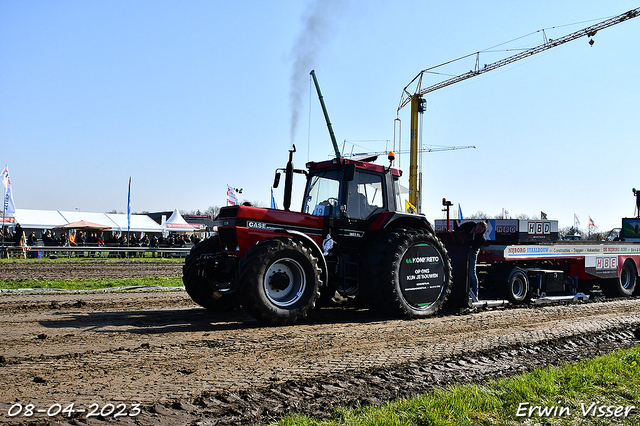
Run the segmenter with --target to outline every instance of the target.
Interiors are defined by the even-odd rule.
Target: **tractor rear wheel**
[[[202,241],[192,248],[190,254],[186,257],[183,269],[183,281],[186,291],[194,302],[209,310],[216,311],[228,311],[238,307],[239,305],[235,291],[235,283],[231,278],[229,281],[219,282],[212,276],[212,260],[207,256],[220,252],[220,244],[217,237],[213,237]]]
[[[372,244],[365,261],[364,281],[362,287],[366,302],[371,309],[381,313],[412,318],[426,317],[436,313],[447,299],[451,289],[451,264],[446,250],[441,241],[426,230],[397,229],[379,238]]]
[[[320,294],[321,274],[317,259],[309,248],[299,241],[286,237],[279,237],[265,240],[249,249],[240,264],[237,274],[237,280],[239,287],[239,300],[244,310],[253,317],[263,322],[275,325],[293,324],[305,317],[314,306]]]

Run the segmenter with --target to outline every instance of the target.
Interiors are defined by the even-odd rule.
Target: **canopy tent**
[[[192,225],[187,223],[176,208],[170,218],[165,221],[164,224],[165,230],[169,231],[178,232],[191,232],[202,229],[203,225]]]
[[[107,225],[96,224],[98,223],[89,222],[83,220],[74,222],[63,225],[58,226],[53,229],[74,230],[106,230],[111,228]]]
[[[117,225],[104,213],[87,212],[77,211],[60,211],[59,213],[63,216],[68,223],[83,221],[91,222],[108,227],[109,230]]]
[[[164,228],[154,221],[147,215],[130,215],[131,224],[129,228],[128,223],[127,214],[114,214],[71,211],[39,210],[17,209],[14,215],[15,219],[15,224],[20,223],[23,229],[41,230],[52,229],[75,222],[83,221],[90,222],[104,227],[105,231],[124,232],[128,230],[132,232],[162,233]]]

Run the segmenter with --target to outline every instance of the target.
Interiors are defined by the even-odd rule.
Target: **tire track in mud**
[[[538,366],[591,356],[637,343],[636,335],[640,322],[640,298],[524,309],[500,309],[411,321],[381,319],[364,310],[327,308],[316,311],[307,323],[289,327],[265,327],[241,312],[214,315],[194,306],[184,291],[164,292],[79,294],[15,295],[0,297],[0,326],[7,331],[0,336],[0,411],[4,416],[12,400],[37,404],[140,402],[146,409],[134,420],[138,424],[184,424],[199,421],[221,424],[244,424],[269,420],[294,411],[325,417],[335,405],[375,403],[453,383],[511,374]]]

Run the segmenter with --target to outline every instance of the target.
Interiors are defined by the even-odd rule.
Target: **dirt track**
[[[289,327],[264,327],[241,313],[212,315],[197,307],[183,291],[82,294],[2,295],[0,304],[0,422],[13,423],[48,420],[46,410],[64,408],[73,403],[75,409],[89,409],[95,403],[99,410],[123,404],[123,413],[135,413],[134,403],[141,404],[141,413],[134,417],[117,417],[119,424],[230,424],[268,421],[292,411],[327,416],[335,405],[375,403],[455,382],[505,375],[543,365],[590,356],[637,344],[640,321],[640,299],[535,308],[487,311],[413,321],[383,320],[363,310],[327,308],[317,311],[307,324]],[[96,419],[77,411],[72,419],[57,415],[55,424],[98,423]],[[27,403],[45,412],[27,418],[23,414]],[[21,404],[23,413],[9,419],[18,409]],[[114,414],[101,417],[114,422]]]
[[[131,261],[127,262],[86,260],[72,263],[64,261],[55,262],[5,263],[0,268],[0,281],[50,280],[56,279],[125,278],[156,277],[171,277],[182,276],[182,263],[169,262],[165,263]]]

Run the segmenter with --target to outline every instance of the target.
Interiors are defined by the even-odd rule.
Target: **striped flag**
[[[128,228],[128,232],[130,228],[130,222],[131,222],[130,218],[131,214],[131,176],[129,180],[128,193],[128,201],[127,214]]]
[[[8,164],[2,172],[2,180],[5,191],[4,196],[4,212],[11,214],[15,214],[15,206],[12,194],[11,182],[8,170]]]
[[[228,185],[227,186],[227,203],[233,205],[238,205],[238,199],[234,189]]]

